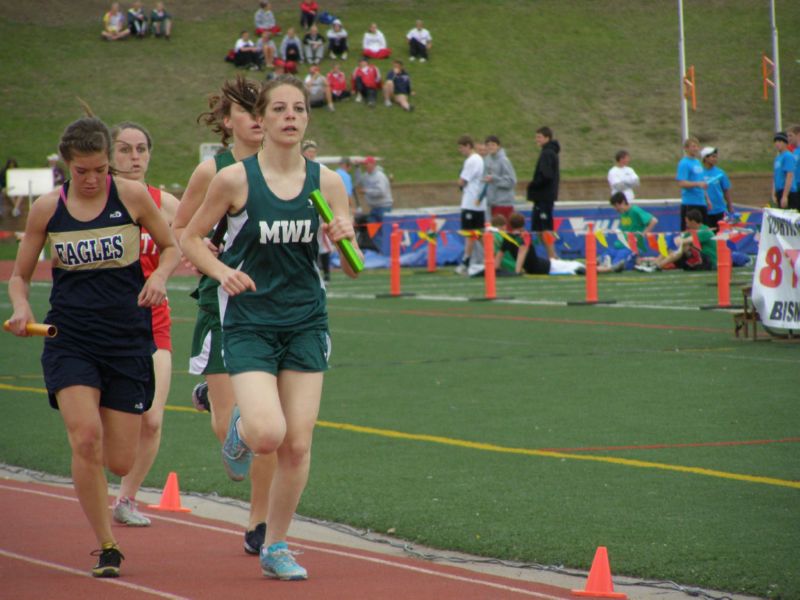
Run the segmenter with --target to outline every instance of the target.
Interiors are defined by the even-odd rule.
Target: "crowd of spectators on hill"
[[[253,17],[253,28],[243,28],[227,58],[238,67],[265,72],[267,80],[284,73],[297,74],[304,82],[311,98],[311,106],[334,112],[336,103],[349,98],[372,109],[382,101],[387,109],[396,105],[409,112],[415,108],[410,99],[415,95],[410,74],[376,21],[370,22],[357,49],[340,16],[321,9],[318,2],[299,2],[299,25],[282,27],[277,21],[270,2],[261,0]],[[700,214],[702,224],[715,231],[720,221],[734,216],[730,179],[718,165],[719,151],[714,146],[702,148],[698,140],[690,138],[685,141],[684,156],[678,164],[676,178],[681,197],[680,214],[681,231],[690,228],[689,212]],[[497,135],[490,135],[483,140],[472,141],[466,157],[480,156],[482,166],[478,186],[461,178],[462,204],[475,204],[487,220],[499,214],[508,219],[514,210],[517,174]],[[558,196],[560,173],[560,145],[549,126],[536,130],[535,140],[541,151],[524,197],[532,204],[530,228],[550,259],[556,259],[553,213]],[[104,17],[103,38],[109,40],[144,37],[151,34],[169,39],[173,19],[159,1],[148,17],[141,1],[136,0],[125,13],[115,1]],[[791,128],[786,132],[778,132],[774,139],[776,154],[772,194],[776,205],[783,208],[800,208],[799,182],[800,154],[795,144],[800,128]],[[632,157],[627,150],[619,150],[607,177],[613,206],[625,222],[632,221],[641,229],[655,224],[655,218],[649,219],[635,203],[640,180],[631,164]],[[405,36],[408,63],[427,63],[433,44],[432,34],[418,19]],[[609,252],[601,257],[603,267],[636,266],[629,254]],[[352,71],[346,71],[343,63],[353,52],[358,55],[358,63]],[[391,65],[382,69],[379,63],[390,60]]]
[[[114,2],[103,17],[103,28],[101,32],[102,39],[108,41],[116,41],[130,38],[143,39],[150,35],[167,40],[171,39],[172,31],[172,15],[166,10],[163,2],[157,2],[148,15],[141,1],[135,0],[127,11],[123,11],[120,7],[120,3]]]
[[[354,51],[351,38],[341,19],[337,16],[321,10],[317,2],[299,2],[300,16],[299,27],[288,26],[284,29],[277,21],[270,2],[261,1],[254,15],[253,30],[243,28],[233,46],[226,55],[227,60],[240,68],[265,72],[266,80],[283,73],[296,74],[304,80],[313,97],[313,107],[326,107],[330,112],[335,110],[334,103],[351,97],[370,108],[375,108],[380,98],[387,109],[396,105],[409,113],[415,108],[410,99],[417,93],[413,90],[411,76],[402,61],[395,58],[384,73],[378,63],[396,56],[376,22],[371,22],[363,35],[358,53],[358,63],[349,74],[345,72],[342,64]],[[432,35],[424,26],[422,20],[418,20],[406,35],[409,61],[428,62],[433,42]],[[323,63],[331,61],[329,68],[323,70]]]

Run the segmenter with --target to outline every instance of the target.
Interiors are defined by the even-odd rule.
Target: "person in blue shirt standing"
[[[795,175],[795,169],[797,165],[797,159],[788,149],[788,135],[784,132],[777,132],[772,139],[777,153],[774,161],[773,174],[773,198],[779,208],[800,210],[800,195]]]
[[[676,179],[681,190],[681,201],[680,218],[682,231],[686,230],[686,212],[691,209],[697,209],[701,214],[703,221],[706,220],[710,204],[706,192],[707,184],[703,178],[703,167],[698,158],[700,148],[698,138],[690,137],[684,141],[684,149],[685,155],[678,163]]]
[[[353,179],[350,173],[352,162],[348,156],[342,156],[339,163],[339,168],[337,168],[335,172],[340,176],[344,184],[348,199],[348,203],[350,208],[351,214],[355,212],[356,206],[356,201],[354,195]]]
[[[713,147],[704,147],[700,155],[704,169],[703,177],[708,187],[706,191],[711,205],[704,223],[710,228],[717,231],[719,222],[724,219],[726,212],[733,214],[733,206],[729,191],[731,186],[730,180],[725,172],[717,166],[718,154],[718,149]]]

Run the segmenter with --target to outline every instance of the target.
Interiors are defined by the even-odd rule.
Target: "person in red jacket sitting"
[[[300,3],[301,14],[300,25],[307,31],[315,23],[319,8],[318,3],[314,1],[304,1]]]
[[[357,91],[356,102],[361,102],[366,98],[367,105],[371,107],[375,106],[377,96],[378,92],[381,88],[381,75],[378,68],[370,64],[366,58],[362,58],[359,62],[358,67],[354,70],[352,78],[353,82],[353,88]]]
[[[326,75],[334,102],[350,97],[351,95],[346,75],[341,69],[339,63],[334,63],[331,71]]]

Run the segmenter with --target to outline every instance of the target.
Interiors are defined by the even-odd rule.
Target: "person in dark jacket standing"
[[[553,131],[547,126],[537,129],[535,139],[537,145],[542,149],[532,179],[527,188],[527,199],[534,203],[532,214],[532,231],[537,232],[545,246],[549,258],[556,258],[554,246],[553,223],[554,204],[557,200],[560,175],[559,158],[560,145],[557,140],[553,140]]]

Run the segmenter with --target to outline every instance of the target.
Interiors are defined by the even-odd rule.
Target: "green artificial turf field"
[[[456,277],[447,269],[431,276],[403,270],[403,289],[425,297],[375,299],[390,287],[387,271],[371,271],[352,282],[336,271],[330,290],[329,311],[334,346],[315,441],[311,476],[298,513],[396,535],[412,542],[509,560],[588,568],[597,545],[608,546],[618,574],[779,598],[800,597],[797,565],[800,530],[797,514],[800,475],[797,398],[800,345],[775,340],[756,342],[735,339],[730,313],[696,309],[715,300],[713,275],[624,273],[600,278],[600,296],[618,300],[613,306],[566,306],[564,300],[582,299],[584,280],[579,277],[498,279],[498,294],[515,296],[510,302],[468,302],[483,293],[483,280]],[[246,499],[249,487],[226,480],[207,414],[193,411],[189,396],[196,379],[185,372],[195,308],[187,294],[194,281],[176,277],[169,286],[174,319],[175,368],[161,451],[145,485],[161,487],[169,471],[178,471],[183,489]],[[38,360],[42,340],[4,337],[0,354],[0,461],[58,474],[69,474],[69,452],[59,416],[47,406]],[[43,318],[50,285],[38,283],[31,288],[37,316]],[[736,270],[733,281],[745,284],[751,274]]]

